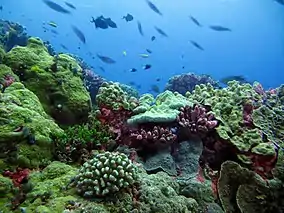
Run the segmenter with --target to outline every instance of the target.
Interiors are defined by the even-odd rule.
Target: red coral
[[[17,168],[15,172],[8,171],[4,171],[3,176],[6,176],[10,178],[11,180],[12,178],[13,183],[16,187],[20,187],[22,183],[28,179],[28,176],[30,171],[29,169],[25,169]]]
[[[1,83],[5,89],[6,88],[9,87],[11,84],[15,82],[15,78],[12,76],[8,74],[7,76],[6,74],[2,80],[2,83]]]
[[[107,125],[108,126],[110,131],[116,135],[116,140],[119,140],[122,134],[122,130],[123,130],[126,124],[128,117],[129,119],[132,113],[131,111],[122,109],[118,110],[113,110],[109,108],[105,107],[101,107],[98,114],[97,115],[98,119],[100,120],[103,125]]]
[[[253,122],[252,115],[254,108],[253,104],[249,102],[248,102],[244,104],[243,109],[243,123],[247,126],[253,126]]]
[[[136,147],[159,148],[171,145],[173,143],[174,143],[177,138],[177,137],[169,127],[164,127],[156,125],[153,126],[149,125],[150,126],[145,126],[138,129],[138,130],[134,131],[130,134],[131,144],[131,146]]]
[[[180,126],[185,128],[188,131],[189,135],[197,135],[201,137],[202,137],[211,130],[217,127],[218,123],[213,114],[209,112],[209,114],[205,108],[197,105],[193,106],[195,107],[186,106],[181,108],[180,111],[181,111],[177,118],[177,121]]]

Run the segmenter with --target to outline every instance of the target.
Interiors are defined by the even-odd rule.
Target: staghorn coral
[[[137,169],[135,165],[128,159],[126,155],[121,153],[115,152],[116,153],[108,152],[103,152],[105,153],[96,154],[92,159],[85,163],[83,165],[80,169],[78,174],[75,177],[75,181],[77,192],[85,197],[89,198],[96,197],[103,197],[119,191],[122,189],[131,187],[137,180]]]

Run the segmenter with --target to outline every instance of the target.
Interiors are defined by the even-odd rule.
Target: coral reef
[[[22,82],[24,82],[25,86],[37,95],[46,111],[61,124],[74,124],[86,119],[91,109],[91,104],[90,97],[81,80],[82,72],[81,67],[77,64],[76,60],[67,55],[61,54],[54,56],[49,55],[48,51],[41,40],[37,38],[29,38],[27,46],[23,47],[19,46],[15,47],[6,54],[3,62],[10,67],[11,67],[15,74],[17,74]]]
[[[166,85],[165,90],[168,90],[173,92],[177,92],[183,95],[185,95],[187,91],[191,92],[193,91],[196,85],[205,84],[209,83],[210,84],[214,87],[217,88],[219,87],[218,82],[214,81],[209,75],[197,75],[193,73],[186,73],[184,74],[178,75],[171,77]]]
[[[92,197],[97,196],[99,197],[108,195],[119,191],[122,189],[131,187],[137,180],[137,169],[133,163],[129,160],[125,154],[112,152],[103,152],[105,153],[96,154],[92,159],[87,162],[83,164],[79,171],[79,174],[75,176],[75,180],[77,191],[85,197]]]

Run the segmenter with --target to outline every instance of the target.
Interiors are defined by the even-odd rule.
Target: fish
[[[65,45],[61,44],[60,45],[63,49],[68,50],[68,49]]]
[[[2,12],[3,10],[3,6],[1,4],[0,9]]]
[[[110,57],[97,54],[96,54],[99,59],[103,62],[107,64],[113,64],[117,62],[111,58]]]
[[[64,1],[65,5],[72,9],[76,10],[77,9],[74,5],[70,3],[65,1],[65,3]]]
[[[198,49],[204,51],[204,49],[201,45],[196,42],[192,40],[190,40],[190,43]]]
[[[150,56],[147,54],[140,54],[140,57],[144,58],[148,58]]]
[[[168,37],[168,35],[161,29],[155,26],[156,27],[154,27],[159,34],[165,37]]]
[[[276,0],[274,1],[284,6],[284,0]]]
[[[71,14],[71,12],[60,5],[51,1],[47,0],[42,0],[48,7],[57,12],[58,12],[66,14]]]
[[[130,80],[129,85],[134,86],[132,85],[136,85],[136,83],[132,81],[131,82]]]
[[[137,22],[138,28],[140,35],[144,36],[144,35],[141,23],[138,21]]]
[[[56,35],[60,34],[56,31],[57,30],[52,29],[51,28],[50,32]]]
[[[151,9],[152,10],[156,13],[160,15],[161,17],[163,15],[157,7],[158,6],[156,6],[150,1],[149,0],[145,0],[148,5]]]
[[[136,68],[132,68],[128,71],[132,72],[136,72],[138,70]]]
[[[159,78],[157,78],[156,81],[158,82],[162,79]]]
[[[155,92],[156,93],[160,93],[160,90],[158,86],[154,84],[155,85],[151,85],[151,91]]]
[[[228,84],[228,82],[233,81],[234,81],[234,80],[239,82],[243,84],[244,83],[249,83],[251,82],[247,81],[245,77],[241,75],[235,75],[237,76],[231,75],[233,76],[228,76],[221,79],[220,78],[220,82],[224,84]]]
[[[202,27],[202,26],[198,20],[192,16],[189,16],[192,22],[197,25],[197,26]]]
[[[104,16],[101,16],[95,19],[93,16],[90,22],[95,24],[96,29],[97,28],[106,29],[109,27],[108,24],[109,23],[106,23],[103,17]]]
[[[86,43],[86,39],[85,36],[81,30],[76,27],[76,26],[73,25],[71,26],[73,31],[80,40],[81,42],[85,44]]]
[[[157,38],[154,36],[153,36],[151,37],[151,41],[153,41]]]
[[[125,57],[127,54],[127,53],[128,52],[124,51],[122,52]]]
[[[153,52],[149,49],[146,49],[146,51],[150,54]]]
[[[219,31],[233,31],[229,28],[218,25],[212,25],[208,27],[212,29],[212,30]]]
[[[146,70],[151,68],[152,66],[149,64],[147,64],[143,66],[143,69]]]
[[[130,14],[128,13],[125,17],[124,15],[122,19],[125,19],[127,23],[128,22],[129,22],[133,20],[135,18]]]
[[[112,20],[111,18],[105,18],[105,22],[107,23],[109,27],[113,28],[117,28],[117,24],[113,21]]]
[[[51,21],[47,24],[55,28],[57,27],[57,24],[55,22]]]
[[[105,72],[105,69],[101,66],[99,66],[99,69],[104,72]]]

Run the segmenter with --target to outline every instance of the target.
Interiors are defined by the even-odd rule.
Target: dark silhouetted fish
[[[136,68],[132,68],[128,71],[132,72],[136,72],[138,70]]]
[[[103,71],[104,73],[105,71],[105,69],[101,66],[99,66],[99,69]]]
[[[200,50],[204,51],[204,48],[196,42],[192,40],[190,40],[191,44]]]
[[[198,26],[201,27],[202,26],[198,20],[192,16],[189,16],[192,22]]]
[[[3,6],[1,4],[0,9],[1,12],[3,10]]]
[[[51,28],[50,32],[56,35],[60,34],[56,31],[57,30],[52,29]]]
[[[146,50],[147,52],[151,54],[153,52],[151,50],[147,49]]]
[[[147,0],[145,0],[150,8],[155,12],[158,14],[162,16],[163,15],[157,7],[157,6],[154,5],[151,1]]]
[[[113,21],[112,20],[111,18],[105,18],[105,22],[107,23],[109,27],[113,28],[117,28],[117,24]]]
[[[65,45],[61,44],[60,45],[63,49],[68,50],[68,49]]]
[[[108,64],[112,64],[116,63],[116,61],[109,57],[97,54],[97,57],[103,62]]]
[[[165,37],[168,37],[168,35],[161,29],[155,26],[154,28],[155,28],[158,33]]]
[[[74,5],[70,3],[65,1],[64,4],[65,2],[65,6],[66,5],[70,8],[76,10],[77,9]]]
[[[73,31],[80,40],[81,42],[85,44],[86,43],[86,39],[85,36],[81,30],[76,27],[77,26],[72,25],[72,29]]]
[[[162,79],[159,78],[157,78],[156,81],[158,82]]]
[[[208,27],[212,29],[212,30],[219,31],[233,31],[229,28],[218,25],[212,25]]]
[[[154,84],[155,85],[151,85],[151,91],[155,92],[156,93],[160,93],[160,90],[158,86]]]
[[[284,0],[276,0],[274,1],[284,6]]]
[[[235,81],[234,80],[239,82],[242,83],[249,83],[251,82],[247,81],[245,77],[241,75],[236,75],[238,76],[228,76],[221,79],[220,78],[220,82],[223,82],[221,83],[226,84],[231,81]]]
[[[135,18],[130,14],[125,15],[127,16],[123,16],[123,19],[127,20],[125,21],[127,22],[131,21]]]
[[[64,8],[58,4],[48,0],[43,0],[43,1],[47,6],[55,11],[62,13],[68,14],[72,13],[70,11]]]
[[[147,64],[143,66],[143,69],[146,70],[151,68],[152,66],[149,64]]]
[[[140,35],[144,36],[144,35],[141,23],[138,21],[137,22],[138,28]]]
[[[106,29],[109,27],[108,24],[109,23],[106,23],[103,17],[104,16],[101,16],[95,19],[93,16],[92,19],[90,22],[95,24],[96,29],[97,28]]]
[[[154,36],[153,36],[151,37],[151,41],[153,41],[157,38]]]

